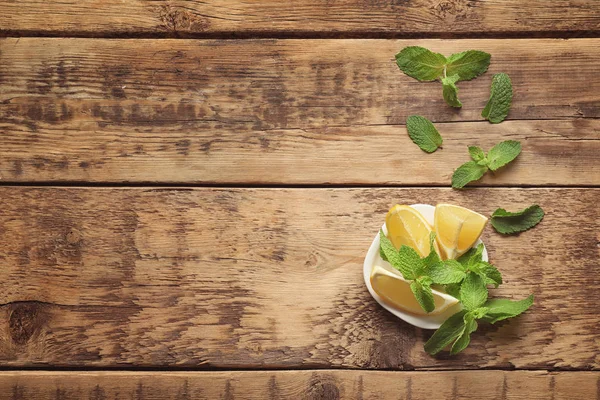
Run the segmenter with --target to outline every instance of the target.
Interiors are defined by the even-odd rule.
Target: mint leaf
[[[406,74],[420,81],[433,81],[442,75],[446,62],[446,57],[441,54],[432,52],[425,48],[417,46],[411,46],[403,49],[395,56],[396,62],[399,68]]]
[[[447,75],[453,75],[455,74],[459,76],[461,80],[470,80],[486,72],[490,63],[491,55],[482,51],[470,50],[464,52],[453,54],[447,58],[447,69],[446,71]]]
[[[466,252],[456,260],[467,268],[471,265],[478,263],[482,261],[483,251],[484,247],[481,242],[477,247],[473,247]]]
[[[435,249],[434,245],[435,239],[435,232],[431,232],[430,235],[430,242],[429,240],[430,248],[430,252],[428,256],[423,259],[423,261],[425,268],[431,267],[432,266],[441,262],[441,260],[438,254]]]
[[[463,187],[470,182],[475,181],[479,179],[487,172],[488,168],[485,166],[479,165],[474,161],[469,161],[456,169],[453,174],[452,179],[452,187],[458,189]]]
[[[473,160],[473,161],[478,162],[483,161],[485,158],[485,154],[481,148],[476,146],[469,146],[468,149],[470,155]]]
[[[478,325],[474,317],[471,313],[467,313],[464,317],[465,328],[462,333],[454,343],[449,354],[454,355],[460,352],[466,348],[470,342],[470,337],[471,333],[477,329]]]
[[[418,253],[412,248],[406,245],[402,245],[398,252],[399,261],[397,265],[391,264],[402,273],[403,277],[408,280],[413,280],[420,276],[424,268],[423,262],[420,257]]]
[[[512,301],[508,299],[493,299],[486,302],[485,306],[488,310],[484,318],[487,322],[494,323],[499,321],[517,316],[525,311],[533,304],[534,296],[530,295],[529,297],[520,301]]]
[[[508,114],[512,101],[513,94],[511,81],[508,75],[504,73],[494,75],[492,81],[490,98],[481,115],[492,123],[499,123],[503,121]]]
[[[481,306],[486,302],[488,295],[488,291],[484,281],[477,273],[468,273],[463,282],[460,289],[460,299],[464,307],[468,310],[473,310]]]
[[[461,336],[465,329],[464,315],[468,312],[466,310],[462,310],[448,318],[434,333],[429,340],[425,343],[424,348],[427,353],[434,355],[438,353],[460,336]]]
[[[495,230],[502,234],[511,234],[525,231],[534,227],[544,218],[544,210],[538,205],[534,205],[517,212],[509,212],[499,207],[491,216],[491,223]]]
[[[454,75],[442,78],[443,90],[443,97],[447,104],[453,107],[459,108],[462,107],[462,104],[458,98],[458,89],[455,84],[459,79],[459,75]]]
[[[466,274],[462,265],[458,261],[454,260],[446,260],[436,264],[428,268],[427,272],[428,276],[432,279],[433,283],[438,284],[446,284],[459,283],[465,278]]]
[[[380,231],[380,254],[381,258],[390,263],[392,266],[399,265],[400,261],[399,255],[397,250],[390,240],[387,237],[381,229]]]
[[[423,309],[427,312],[432,312],[435,308],[434,300],[431,287],[419,280],[415,280],[409,285],[417,301]]]
[[[409,116],[406,122],[406,126],[410,139],[424,151],[430,153],[434,152],[442,145],[443,139],[431,121],[421,116]]]
[[[497,144],[489,150],[487,157],[489,161],[488,162],[488,167],[494,171],[514,160],[521,152],[521,143],[518,141],[504,141]]]
[[[479,264],[480,268],[479,269],[480,275],[484,280],[485,284],[493,285],[497,288],[503,282],[502,277],[500,271],[496,267],[491,264],[487,262],[482,262]]]

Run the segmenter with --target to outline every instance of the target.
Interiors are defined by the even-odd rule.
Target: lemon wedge
[[[436,234],[436,239],[443,252],[441,255],[443,259],[454,259],[463,254],[471,248],[480,237],[486,225],[488,218],[480,214],[466,208],[454,205],[446,204],[438,204],[435,209],[434,220],[434,227]]]
[[[386,217],[387,236],[398,250],[403,244],[411,247],[417,251],[421,257],[425,257],[429,254],[430,250],[429,238],[432,231],[432,227],[418,211],[411,207],[404,205],[395,205],[389,211]],[[435,251],[439,252],[438,244],[434,242]]]
[[[386,303],[395,308],[417,315],[437,315],[442,313],[450,307],[458,303],[457,299],[447,294],[436,290],[432,290],[434,300],[435,308],[430,314],[423,310],[417,301],[410,287],[410,283],[403,278],[400,274],[378,265],[374,265],[370,277],[371,285],[373,289],[382,299]]]

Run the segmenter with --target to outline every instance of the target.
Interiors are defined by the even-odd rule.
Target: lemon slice
[[[385,302],[391,306],[416,315],[435,315],[440,314],[450,307],[458,303],[457,299],[445,293],[436,290],[432,290],[434,300],[435,308],[430,314],[423,310],[417,301],[410,287],[410,283],[403,278],[400,274],[389,270],[379,265],[375,265],[372,270],[370,277],[371,285],[373,289]]]
[[[478,213],[463,207],[447,204],[438,204],[435,209],[434,220],[434,226],[437,241],[444,254],[440,255],[446,259],[454,259],[463,254],[471,248],[480,237],[486,225],[488,218]]]
[[[404,205],[395,205],[389,211],[386,217],[387,236],[398,250],[403,244],[411,247],[417,251],[422,257],[426,257],[430,251],[429,239],[432,228],[422,215],[418,211],[411,207]],[[439,253],[438,245],[434,242],[435,250]]]

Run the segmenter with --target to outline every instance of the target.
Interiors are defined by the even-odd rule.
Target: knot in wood
[[[13,342],[19,345],[23,345],[27,343],[37,331],[39,331],[44,319],[40,318],[40,305],[33,303],[21,303],[14,305],[9,318],[9,330]]]
[[[71,229],[67,234],[66,237],[67,243],[71,244],[75,244],[79,243],[82,239],[82,236],[80,232],[75,229]]]

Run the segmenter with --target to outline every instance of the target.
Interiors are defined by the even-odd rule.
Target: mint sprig
[[[531,294],[529,297],[520,301],[514,301],[507,299],[497,299],[489,300],[480,307],[470,310],[467,308],[451,316],[442,324],[425,344],[424,348],[427,353],[434,355],[443,350],[444,348],[453,343],[450,353],[453,355],[465,349],[470,342],[470,335],[477,330],[478,326],[477,320],[493,323],[518,316],[530,308],[533,303],[534,298]]]
[[[443,96],[445,101],[452,107],[461,107],[462,105],[458,98],[458,89],[455,83],[465,80],[470,80],[482,74],[487,71],[491,58],[490,54],[480,51],[474,50],[470,50],[459,53],[453,54],[446,58],[445,56],[439,53],[435,53],[425,48],[418,46],[411,46],[403,49],[395,56],[396,62],[399,68],[406,74],[420,81],[429,81],[440,80],[443,85]]]
[[[490,122],[495,124],[503,121],[507,116],[511,107],[513,94],[512,85],[510,78],[507,74],[503,73],[495,74],[492,80],[490,97],[481,115]]]
[[[421,116],[409,116],[406,122],[406,126],[408,134],[412,141],[420,147],[424,152],[431,153],[437,150],[443,144],[443,139],[431,121]]]
[[[499,207],[491,216],[491,223],[496,231],[502,234],[512,234],[522,232],[532,228],[538,224],[544,218],[544,210],[538,205],[533,205],[518,212],[509,212]]]
[[[434,244],[435,240],[435,233],[431,233],[429,242],[430,246],[430,252],[427,256],[423,258],[411,247],[403,245],[397,250],[381,229],[380,234],[380,253],[382,258],[390,263],[392,267],[399,271],[404,279],[411,281],[410,287],[417,301],[424,310],[429,313],[435,309],[434,300],[431,285],[436,283],[429,273],[429,269],[442,262],[435,250]]]
[[[533,303],[533,295],[521,301],[512,301],[508,299],[494,299],[488,300],[488,292],[487,285],[499,286],[502,282],[502,277],[497,268],[488,262],[482,261],[483,245],[481,244],[471,249],[456,260],[447,260],[443,262],[457,270],[461,269],[464,273],[464,279],[459,282],[454,282],[445,286],[446,292],[458,298],[463,306],[463,310],[455,314],[445,321],[425,344],[424,348],[430,354],[436,354],[452,343],[450,354],[456,354],[466,348],[470,342],[470,336],[478,327],[478,320],[493,323],[519,315],[528,309]]]
[[[452,187],[457,189],[462,188],[469,183],[478,180],[489,170],[495,171],[514,160],[521,153],[521,143],[518,141],[504,141],[497,144],[493,147],[485,154],[481,148],[474,146],[469,146],[469,153],[472,160],[462,165],[455,170],[452,177]]]

